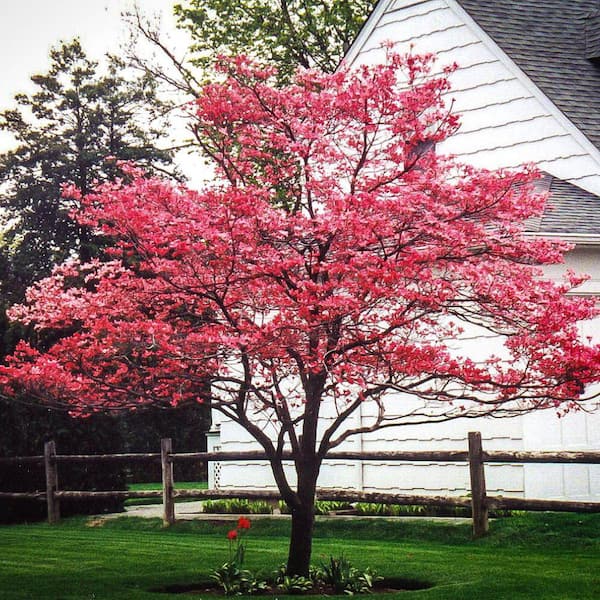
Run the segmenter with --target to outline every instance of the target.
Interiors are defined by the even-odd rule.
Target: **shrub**
[[[250,501],[246,499],[225,499],[223,500],[208,500],[203,503],[203,512],[213,514],[272,514],[273,510],[272,506],[267,501]]]
[[[354,509],[351,503],[343,501],[315,501],[315,515],[325,515],[337,511]],[[279,501],[279,509],[282,514],[289,514],[290,510],[286,503],[282,501]]]
[[[370,592],[375,581],[382,580],[374,572],[367,568],[365,571],[361,571],[351,565],[348,559],[342,555],[338,558],[330,556],[328,563],[322,563],[319,578],[322,583],[332,586],[335,593],[343,593],[350,595],[365,593]]]
[[[13,403],[0,398],[0,413],[2,417],[2,435],[0,439],[0,456],[26,456],[43,454],[44,442],[54,438],[58,454],[92,454],[122,452],[122,441],[115,417],[101,414],[93,415],[84,421],[42,406]],[[126,475],[124,466],[117,463],[60,463],[58,467],[59,490],[105,491],[126,489]],[[45,474],[43,464],[0,465],[0,492],[29,492],[45,490]],[[0,499],[0,523],[12,523],[46,519],[46,503],[42,500]],[[68,516],[78,514],[94,514],[123,511],[123,500],[116,498],[61,499],[61,516]]]

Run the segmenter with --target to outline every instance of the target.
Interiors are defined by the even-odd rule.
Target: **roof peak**
[[[455,0],[534,83],[596,147],[600,149],[600,0],[572,0],[566,4],[564,0]]]

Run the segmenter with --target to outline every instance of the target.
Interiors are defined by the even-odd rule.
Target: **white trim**
[[[389,7],[395,0],[379,0],[375,7],[352,43],[344,57],[341,64],[352,64],[360,52],[365,43],[370,37],[373,31],[378,24],[381,18],[387,11]],[[423,0],[415,2],[408,2],[407,5],[420,4]]]

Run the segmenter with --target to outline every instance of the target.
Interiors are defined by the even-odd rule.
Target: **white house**
[[[576,244],[567,257],[567,265],[592,277],[576,291],[585,295],[600,295],[600,0],[380,0],[345,57],[350,64],[375,63],[383,59],[382,43],[391,41],[399,51],[435,52],[438,68],[456,62],[460,67],[451,75],[453,110],[461,115],[461,129],[438,148],[442,152],[455,154],[474,165],[488,168],[511,167],[534,161],[546,175],[540,184],[551,193],[551,206],[542,218],[531,224],[531,235],[558,237]],[[434,425],[393,428],[351,439],[343,448],[370,450],[465,449],[468,430],[481,430],[485,449],[540,450],[600,450],[600,411],[574,413],[560,419],[551,410],[514,418],[455,421]],[[322,469],[319,486],[414,494],[459,495],[469,491],[467,466],[452,464],[393,464],[328,462]],[[487,465],[486,472],[488,494],[600,501],[600,466],[574,465]],[[210,486],[274,488],[267,466],[249,462],[213,464],[210,471]],[[226,451],[256,449],[250,435],[215,413],[208,446]],[[600,339],[600,320],[582,325],[582,333]],[[564,267],[552,267],[547,276],[559,278]]]

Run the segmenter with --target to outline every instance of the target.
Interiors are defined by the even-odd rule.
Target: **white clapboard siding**
[[[459,130],[456,135],[461,135],[475,131],[479,131],[485,128],[494,128],[503,126],[507,123],[503,111],[494,111],[490,113],[486,106],[476,106],[468,111],[468,117],[466,121],[464,116],[467,111],[463,109],[461,113],[463,116]],[[550,119],[536,100],[531,97],[526,98],[520,97],[510,97],[504,104],[504,111],[517,112],[524,123],[539,118]],[[497,96],[490,100],[498,105],[499,101]]]
[[[547,410],[524,416],[524,437],[526,450],[545,451],[563,450],[568,451],[580,451],[600,448],[600,413],[573,412],[557,420],[554,411]],[[598,500],[600,496],[600,465],[586,465],[571,464],[567,465],[524,465],[525,492],[528,497],[543,497],[555,499]]]
[[[450,77],[452,89],[448,96],[455,112],[461,115],[462,126],[458,133],[440,145],[440,151],[458,155],[462,159],[476,166],[485,168],[516,167],[524,163],[535,162],[544,170],[596,194],[600,194],[600,154],[566,118],[453,0],[427,0],[420,2],[401,0],[380,3],[348,54],[347,61],[356,64],[376,64],[384,60],[383,42],[392,42],[397,50],[437,54],[437,69],[456,62],[458,67]]]
[[[511,419],[464,419],[432,425],[388,428],[347,440],[339,449],[373,451],[466,450],[468,431],[481,431],[485,450],[600,450],[600,413],[573,413],[559,419],[553,409]],[[407,494],[440,495],[461,495],[468,492],[468,469],[465,464],[405,463],[330,461],[323,466],[318,486]],[[518,465],[488,464],[485,469],[489,495],[524,496],[530,498],[600,500],[600,465]],[[257,489],[276,489],[268,463],[243,462],[219,464],[218,485],[221,489],[247,487]],[[600,290],[600,268],[596,248],[580,246],[566,256],[566,264],[547,267],[547,277],[559,281],[567,267],[579,272],[589,272],[593,277],[577,291]],[[259,450],[259,446],[245,430],[234,423],[215,415],[215,425],[220,427],[218,446],[221,451]],[[467,355],[488,350],[497,352],[497,339],[460,340],[456,350]],[[387,401],[388,414],[399,414],[416,405],[416,400],[398,395]],[[600,344],[600,319],[581,325],[581,334]],[[352,419],[352,425],[369,422],[375,413],[373,403],[365,403]],[[334,406],[325,404],[319,431],[330,423],[335,413]],[[268,421],[264,418],[256,423],[266,431],[270,431]],[[290,464],[286,470],[291,482],[295,483],[295,473]],[[215,482],[213,462],[211,479]]]
[[[264,490],[273,490],[277,489],[272,472],[268,464],[256,461],[246,462],[223,462],[219,464],[219,473],[218,482],[216,486],[219,489],[225,489],[229,488],[238,489]],[[287,466],[286,471],[287,476],[292,485],[296,485],[296,480],[294,471],[291,466]],[[221,450],[225,451],[225,447]]]
[[[568,269],[572,269],[574,272],[588,275],[589,279],[582,284],[577,288],[575,293],[579,295],[586,296],[592,295],[600,297],[600,260],[597,247],[578,246],[573,250],[567,253],[563,264],[549,265],[545,267],[545,273],[548,278],[558,282],[562,280],[564,275]],[[585,324],[585,335],[590,335],[595,336],[599,344],[600,342],[600,319],[593,323]],[[600,438],[598,446],[600,449]]]
[[[464,22],[450,10],[445,1],[441,0],[431,0],[427,2],[423,2],[401,10],[387,10],[380,19],[366,46],[368,48],[377,46],[383,40],[389,40],[395,42],[415,42],[421,38],[440,32],[451,31],[465,27]],[[402,29],[397,28],[399,22],[405,23],[407,27]]]
[[[524,449],[535,451],[555,451],[559,450],[572,451],[600,450],[600,409],[592,410],[600,404],[599,402],[589,404],[588,411],[577,411],[558,418],[553,410],[538,411],[522,417]],[[600,465],[530,465],[524,465],[524,487],[526,496],[556,499],[575,499],[585,501],[598,501],[600,497]],[[567,256],[570,263],[575,269],[593,265],[594,255],[592,250],[583,248]],[[580,325],[582,336],[589,337],[595,343],[600,343],[600,318]]]

